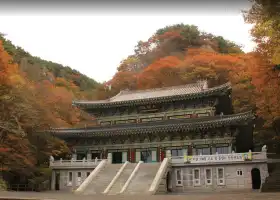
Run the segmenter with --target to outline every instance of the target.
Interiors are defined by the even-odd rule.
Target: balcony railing
[[[177,110],[164,112],[154,113],[149,113],[143,114],[145,113],[139,114],[123,115],[117,116],[119,115],[114,116],[104,117],[100,117],[97,119],[98,123],[105,122],[111,122],[126,120],[130,120],[134,119],[137,120],[149,118],[156,118],[161,117],[165,119],[166,118],[173,116],[181,116],[193,114],[198,114],[207,112],[210,116],[214,115],[215,109],[214,107],[205,107],[201,108],[194,108],[192,109],[190,108],[182,110]]]
[[[50,161],[50,167],[53,168],[87,168],[96,167],[102,160],[103,159],[86,160],[64,160],[60,159],[62,160]]]
[[[182,163],[188,164],[209,163],[232,162],[252,161],[253,160],[266,160],[267,158],[267,153],[265,152],[249,152],[245,153],[236,153],[224,154],[204,155],[199,155],[187,156],[189,155],[181,156],[171,157],[171,163],[174,164],[184,164]]]

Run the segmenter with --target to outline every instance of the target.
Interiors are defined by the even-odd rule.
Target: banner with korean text
[[[185,155],[184,158],[184,162],[193,163],[200,163],[219,162],[236,162],[252,160],[252,153],[250,152],[246,153],[242,153],[224,154],[206,155],[201,155],[189,156]]]

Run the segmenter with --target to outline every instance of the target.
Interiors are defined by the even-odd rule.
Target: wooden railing
[[[61,160],[63,159],[55,161],[50,161],[50,167],[52,168],[56,168],[56,167],[60,168],[69,167],[82,167],[80,168],[89,167],[94,167],[98,165],[102,160],[103,159],[86,160]]]
[[[164,119],[168,119],[168,117],[176,116],[180,116],[196,114],[203,113],[209,113],[210,116],[214,114],[215,110],[215,108],[213,107],[205,107],[203,108],[198,108],[190,109],[178,110],[163,112],[156,113],[142,114],[123,115],[119,116],[101,117],[100,117],[97,119],[98,123],[105,122],[110,122],[111,124],[117,121],[136,120],[140,121],[138,120],[149,118],[156,118],[161,117]]]

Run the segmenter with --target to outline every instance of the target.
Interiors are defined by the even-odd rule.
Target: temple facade
[[[250,112],[233,114],[231,98],[231,84],[227,83],[216,87],[209,88],[206,81],[198,81],[197,83],[179,86],[135,91],[124,90],[110,99],[97,101],[74,101],[72,104],[95,117],[98,125],[93,127],[65,129],[51,129],[53,135],[66,141],[72,149],[72,159],[68,161],[62,160],[55,161],[51,159],[50,166],[53,170],[52,189],[76,189],[89,182],[98,170],[93,170],[105,160],[111,165],[118,166],[131,166],[131,174],[126,179],[133,183],[133,177],[129,180],[137,166],[157,166],[153,178],[159,177],[161,172],[162,176],[155,190],[159,191],[160,185],[162,191],[185,192],[192,189],[235,188],[242,188],[253,189],[253,174],[257,179],[254,188],[260,188],[262,182],[268,176],[265,151],[257,153],[253,151],[253,125],[254,114]],[[166,167],[161,165],[167,158]],[[103,188],[108,192],[110,188]],[[165,169],[164,173],[159,169]],[[115,184],[110,182],[111,186]]]

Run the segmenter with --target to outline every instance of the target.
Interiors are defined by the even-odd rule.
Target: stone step
[[[280,181],[278,180],[267,180],[266,183],[269,184],[280,184]]]
[[[277,167],[273,172],[269,175],[270,176],[266,178],[265,182],[262,187],[261,192],[280,192],[280,171]]]
[[[88,195],[93,194],[102,194],[102,193],[106,188],[117,173],[120,168],[121,168],[122,164],[106,164],[104,167],[97,175],[87,187],[84,192],[84,194]]]
[[[133,171],[137,164],[138,163],[128,163],[119,177],[111,188],[108,194],[110,195],[114,195],[119,193],[126,182]]]
[[[269,189],[271,188],[267,189],[262,189],[261,193],[262,192],[269,192],[267,193],[276,192],[280,192],[280,189],[279,188],[275,189]]]
[[[153,181],[160,166],[160,163],[142,163],[139,168],[135,175],[131,181],[125,192],[127,194],[143,194],[148,193],[148,191]]]

